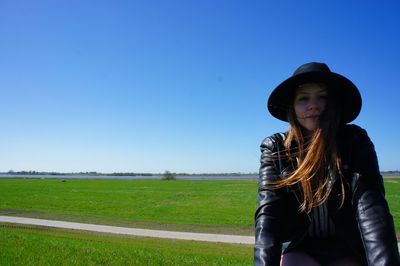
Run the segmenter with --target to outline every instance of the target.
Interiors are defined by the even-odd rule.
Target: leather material
[[[339,210],[340,198],[340,187],[336,182],[328,200],[328,207],[338,235],[350,247],[361,257],[365,265],[400,265],[400,260],[393,220],[384,196],[383,178],[380,174],[374,146],[364,129],[354,125],[346,125],[338,131],[338,144],[343,163],[346,192],[344,205]],[[282,157],[284,149],[283,144],[286,134],[279,133],[264,139],[261,145],[261,164],[259,174],[259,180],[258,207],[255,214],[255,234],[254,265],[279,265],[280,261],[283,242],[291,242],[289,246],[295,246],[305,235],[308,227],[309,219],[308,215],[298,211],[302,200],[302,194],[298,186],[294,186],[277,189],[268,188],[268,183],[285,178],[296,166],[287,159]]]

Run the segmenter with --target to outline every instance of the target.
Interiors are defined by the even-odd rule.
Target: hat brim
[[[339,74],[332,72],[325,72],[317,71],[315,72],[309,72],[290,77],[284,81],[274,89],[269,97],[267,105],[268,109],[272,116],[280,120],[288,122],[288,111],[292,108],[293,102],[293,95],[297,87],[303,84],[316,82],[317,83],[322,83],[327,85],[328,89],[333,91],[337,97],[338,104],[341,106],[342,111],[342,115],[341,119],[342,123],[348,123],[354,120],[359,114],[361,110],[362,102],[361,96],[356,86],[347,78]]]

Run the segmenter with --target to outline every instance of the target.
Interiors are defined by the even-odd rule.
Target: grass
[[[69,180],[55,179],[0,179],[0,215],[8,215],[32,217],[124,226],[185,231],[252,235],[254,226],[253,215],[256,207],[257,187],[257,180],[185,180],[173,181],[151,180],[87,180],[73,179]],[[400,231],[400,177],[385,178],[386,196],[394,219],[398,236]]]
[[[256,206],[257,185],[255,180],[195,180],[191,181],[133,180],[68,180],[64,182],[60,179],[0,179],[0,214],[42,218],[136,227],[185,231],[252,235],[254,224],[253,217]]]
[[[59,179],[0,179],[0,215],[10,215],[45,218],[106,224],[189,231],[253,235],[253,215],[256,205],[257,185],[255,180],[207,180],[183,181],[137,180],[133,181],[121,180],[68,180],[64,182]],[[251,246],[201,242],[131,237],[120,237],[77,231],[0,223],[0,265],[253,265],[253,250]],[[385,178],[386,196],[395,222],[398,238],[400,223],[400,178]]]
[[[400,242],[400,178],[398,177],[396,178],[386,178],[385,180],[385,184],[386,198],[388,202],[391,213],[393,215],[397,236],[397,237]]]
[[[55,179],[0,179],[0,215],[10,215],[93,223],[146,228],[200,232],[252,235],[254,228],[253,214],[256,207],[257,187],[257,180],[185,180],[173,181],[151,180],[87,180],[73,179],[69,180]],[[400,177],[385,178],[386,196],[394,219],[397,233],[400,237]]]
[[[189,241],[183,241],[143,238],[130,238],[95,235],[90,233],[35,227],[14,226],[3,223],[0,227],[0,251],[1,265],[253,265],[253,248],[245,245],[219,244]]]

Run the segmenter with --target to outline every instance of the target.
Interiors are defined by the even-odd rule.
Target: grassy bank
[[[257,184],[254,180],[205,180],[183,181],[141,180],[68,180],[64,182],[60,179],[0,179],[0,214],[54,219],[116,225],[187,231],[229,233],[251,235],[253,231],[253,214],[256,207]]]
[[[101,236],[83,232],[78,232],[55,229],[15,226],[0,223],[0,251],[1,265],[252,265],[253,250],[251,246],[207,243],[200,242],[167,240],[146,238],[129,238],[105,236]]]
[[[148,181],[96,180],[68,180],[64,182],[57,179],[0,179],[0,214],[78,221],[95,223],[181,230],[253,235],[253,213],[256,206],[257,185],[255,180],[181,181],[166,181],[154,180]],[[0,223],[0,251],[1,265],[253,265],[253,247],[241,245],[132,237],[121,237],[77,231]],[[400,178],[385,179],[386,194],[399,236],[400,218]]]
[[[0,214],[65,220],[103,224],[149,228],[187,231],[252,235],[254,226],[253,215],[256,207],[257,185],[255,180],[188,180],[182,181],[140,180],[67,180],[63,183],[61,179],[0,179]],[[400,232],[400,178],[385,178],[386,196],[395,221],[397,232]]]
[[[386,198],[388,202],[391,213],[393,216],[396,229],[397,235],[398,240],[400,241],[400,178],[398,177],[396,178],[386,178],[385,181]]]

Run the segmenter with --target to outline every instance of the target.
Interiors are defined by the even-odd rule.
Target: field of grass
[[[174,230],[253,235],[253,215],[256,205],[257,185],[255,180],[220,180],[172,181],[150,180],[141,181],[103,180],[68,180],[64,182],[60,179],[0,179],[0,215],[9,215],[55,219],[105,224]],[[253,246],[239,245],[132,237],[121,237],[84,232],[0,223],[0,256],[2,265],[223,265],[252,265]],[[398,237],[400,236],[400,178],[385,178],[386,197],[395,220]]]
[[[54,219],[102,224],[159,229],[202,232],[252,235],[254,226],[253,215],[256,207],[257,185],[256,180],[187,180],[173,181],[151,180],[85,180],[73,179],[69,180],[55,179],[0,179],[0,215],[7,215]],[[386,196],[394,219],[398,236],[400,231],[400,177],[385,178]]]
[[[131,238],[104,236],[88,233],[54,229],[20,226],[15,226],[0,223],[0,265],[7,265],[133,265],[252,265],[253,248],[249,246],[198,242],[190,241],[181,241],[145,238]]]
[[[400,241],[400,177],[396,177],[398,178],[385,178],[385,182],[386,198],[388,202],[391,213],[393,216],[396,229],[397,235],[398,240]]]
[[[0,214],[7,215],[33,217],[124,226],[197,232],[228,233],[252,235],[254,224],[253,217],[256,206],[257,185],[255,180],[195,180],[191,181],[133,180],[67,180],[63,183],[61,179],[0,179]]]

